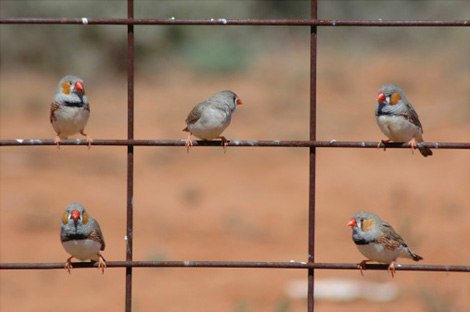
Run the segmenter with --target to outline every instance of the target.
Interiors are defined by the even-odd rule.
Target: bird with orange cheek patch
[[[93,141],[84,131],[86,125],[90,114],[90,108],[84,87],[83,80],[75,76],[69,75],[63,77],[58,84],[55,96],[50,109],[50,121],[57,135],[54,141],[59,149],[61,140],[62,139],[66,139],[70,136],[79,133],[85,136],[88,143],[88,149]]]
[[[422,135],[423,129],[416,112],[412,106],[405,97],[403,91],[395,85],[391,84],[384,84],[379,90],[375,112],[377,122],[381,130],[390,139],[381,141],[377,144],[393,141],[394,142],[408,142],[412,150],[417,147],[424,157],[431,156],[432,152],[429,148],[420,145],[423,141]]]
[[[62,216],[60,237],[63,247],[72,256],[67,259],[67,261],[64,268],[71,274],[72,265],[71,260],[74,257],[80,260],[85,260],[98,261],[98,267],[103,273],[106,266],[105,261],[100,252],[105,249],[105,243],[103,235],[98,222],[90,216],[84,207],[80,203],[72,202],[66,208]]]
[[[192,134],[204,140],[212,140],[218,138],[222,139],[221,144],[225,152],[228,141],[221,133],[230,125],[232,114],[235,110],[242,102],[234,92],[230,90],[223,90],[208,98],[205,102],[200,103],[191,110],[185,121],[188,126],[182,130],[190,133],[189,134],[185,145],[188,153],[190,148],[193,144],[190,138]]]
[[[368,260],[363,260],[358,266],[362,275],[366,263],[372,261],[389,264],[388,269],[393,277],[395,273],[394,263],[398,257],[413,259],[412,260],[416,261],[424,259],[410,250],[405,242],[398,233],[397,234],[390,224],[382,220],[375,214],[368,212],[360,211],[352,216],[347,225],[352,226],[352,238],[358,249]]]

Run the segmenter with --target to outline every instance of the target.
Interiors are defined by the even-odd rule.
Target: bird
[[[55,95],[50,108],[50,122],[57,135],[54,142],[60,150],[60,146],[61,139],[66,139],[70,136],[79,133],[85,136],[88,143],[88,148],[89,150],[93,139],[87,134],[83,132],[90,115],[90,108],[84,86],[84,82],[81,78],[71,75],[66,75],[59,81]]]
[[[90,216],[82,204],[75,202],[71,202],[66,208],[62,216],[60,238],[63,246],[67,253],[71,255],[66,261],[65,268],[70,274],[72,267],[71,259],[74,257],[80,260],[85,261],[85,260],[98,261],[98,267],[103,273],[106,266],[105,260],[104,259],[100,252],[105,249],[105,243],[103,235],[98,222]]]
[[[358,249],[368,259],[362,261],[358,266],[362,274],[365,269],[365,264],[372,261],[389,264],[388,269],[393,277],[395,273],[394,264],[397,258],[408,258],[417,261],[424,259],[411,251],[401,236],[394,230],[390,224],[384,221],[376,214],[369,212],[360,211],[353,215],[347,224],[352,227],[352,238]]]
[[[190,133],[189,134],[185,144],[188,153],[193,144],[191,140],[191,135],[193,134],[197,137],[203,140],[212,140],[218,138],[222,140],[221,144],[225,151],[228,143],[226,138],[220,134],[230,125],[231,117],[237,106],[243,104],[240,98],[231,90],[223,90],[211,96],[204,102],[198,104],[191,110],[185,121],[188,126],[182,130]]]
[[[382,131],[388,138],[388,140],[381,140],[378,144],[392,141],[397,142],[407,142],[413,151],[417,146],[423,157],[431,156],[433,151],[429,148],[416,143],[423,143],[422,135],[423,131],[418,115],[411,104],[406,98],[404,93],[401,88],[393,84],[384,84],[379,90],[377,97],[377,104],[375,110],[376,119],[379,126]]]

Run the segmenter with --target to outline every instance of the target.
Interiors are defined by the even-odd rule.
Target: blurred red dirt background
[[[308,150],[304,148],[265,148],[229,147],[226,154],[219,147],[194,147],[188,155],[183,147],[135,147],[134,260],[307,261]],[[350,229],[346,224],[354,212],[362,210],[375,212],[394,226],[414,252],[424,257],[422,264],[469,265],[470,261],[470,166],[468,150],[433,150],[434,156],[426,158],[407,149],[361,149],[319,148],[317,153],[315,261],[357,263],[364,259],[352,242]],[[68,258],[59,241],[60,218],[68,202],[79,201],[100,223],[107,245],[103,255],[108,261],[125,260],[126,198],[126,148],[93,146],[89,151],[83,146],[2,147],[0,151],[0,262],[64,262]],[[424,128],[424,140],[430,142],[470,142],[469,60],[464,61],[437,53],[428,55],[383,53],[360,59],[323,51],[318,56],[318,140],[377,141],[384,138],[375,121],[374,110],[377,91],[384,82],[400,85],[418,113]],[[261,56],[249,70],[229,75],[200,75],[180,66],[159,75],[137,73],[135,81],[135,139],[186,139],[184,119],[191,108],[219,90],[232,89],[243,100],[224,135],[231,140],[308,140],[309,59],[307,46],[300,46],[294,51]],[[203,269],[135,268],[133,272],[133,311],[306,311],[306,299],[289,297],[287,289],[293,281],[306,280],[307,272],[303,270],[247,269]],[[75,269],[70,276],[65,270],[0,271],[0,311],[122,311],[124,307],[125,270],[108,268],[103,276],[95,269]],[[345,302],[317,299],[315,311],[470,311],[470,282],[468,273],[434,273],[398,271],[394,279],[385,271],[367,271],[363,278],[358,271],[316,270],[315,279],[341,278],[392,284],[400,292],[394,300],[382,303],[363,299]],[[55,135],[48,120],[49,105],[60,77],[37,72],[1,70],[1,139],[52,139]],[[86,131],[94,139],[126,139],[127,85],[125,76],[82,75],[91,104],[91,115]]]

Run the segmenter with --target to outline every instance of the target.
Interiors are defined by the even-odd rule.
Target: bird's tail
[[[422,146],[419,146],[419,144],[418,144],[418,148],[420,152],[424,157],[431,156],[433,154],[430,148]]]
[[[415,136],[415,139],[417,143],[417,147],[422,155],[425,157],[430,156],[433,154],[430,148],[426,147],[425,147],[422,145],[423,141],[421,134],[417,135],[419,136]]]
[[[412,257],[413,260],[416,261],[422,260],[424,259],[420,256],[414,253],[408,248],[408,251]]]

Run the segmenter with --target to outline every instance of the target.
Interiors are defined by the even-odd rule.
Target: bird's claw
[[[415,138],[413,137],[408,143],[411,149],[412,153],[413,155],[414,153],[414,149],[418,148],[417,147],[417,144]]]
[[[365,260],[361,261],[358,265],[358,267],[360,270],[361,275],[364,276],[363,270],[364,272],[366,269],[366,263],[372,261],[370,260]]]
[[[70,257],[69,257],[66,262],[65,265],[65,267],[64,268],[69,272],[67,273],[71,274],[71,270],[73,267],[71,261],[71,260],[73,257],[74,256]]]
[[[93,139],[87,134],[82,131],[83,132],[79,132],[86,137],[86,141],[88,142],[88,151],[91,147],[92,142],[93,144]]]
[[[383,146],[383,150],[386,151],[386,148],[385,143],[386,143],[390,142],[389,138],[388,140],[383,140],[383,139],[379,141],[377,145],[377,149],[380,149],[381,143]]]
[[[104,273],[104,271],[106,267],[106,264],[102,256],[100,254],[99,258],[98,269],[101,269],[102,273],[103,275]]]
[[[54,140],[54,145],[55,143],[57,147],[60,151],[60,144],[61,140],[59,136],[60,135],[57,135]]]
[[[191,132],[188,136],[187,140],[186,138],[185,146],[187,150],[187,152],[188,154],[190,149],[193,145],[191,138]]]
[[[388,269],[386,270],[390,271],[390,272],[392,276],[393,279],[394,276],[396,271],[395,270],[394,262],[392,262],[388,267]]]
[[[226,149],[228,145],[228,141],[224,136],[220,136],[216,138],[222,139],[221,140],[221,144],[224,150],[224,153],[226,153]]]

